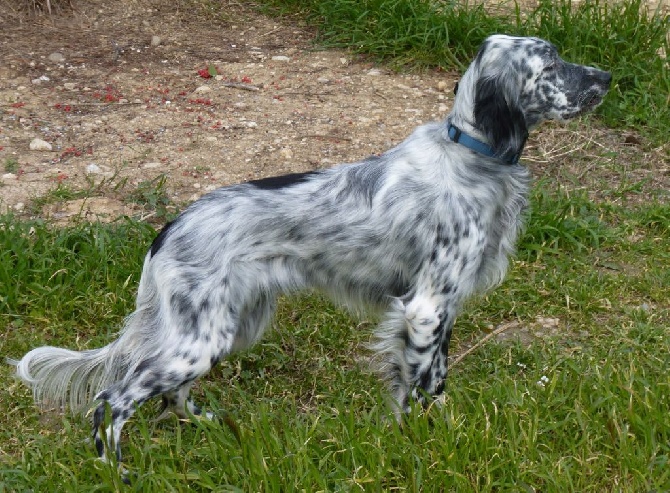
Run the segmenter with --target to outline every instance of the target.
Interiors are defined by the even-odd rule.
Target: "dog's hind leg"
[[[190,387],[196,379],[205,374],[223,358],[233,352],[251,346],[262,334],[274,313],[275,301],[270,294],[257,292],[247,296],[248,301],[242,303],[242,309],[235,308],[229,303],[219,303],[206,316],[201,312],[198,318],[199,327],[179,332],[177,336],[166,338],[161,346],[139,362],[125,378],[101,392],[96,399],[103,401],[94,412],[94,439],[99,456],[105,459],[105,448],[116,450],[116,456],[120,461],[119,440],[122,428],[138,406],[154,396],[163,395],[166,411],[171,411],[183,418],[202,413],[189,397]],[[111,409],[111,422],[105,429],[105,441],[101,436],[107,404]],[[184,302],[180,307],[182,320],[187,312]]]
[[[191,348],[191,356],[187,360],[184,355],[178,356],[171,352],[162,352],[147,358],[139,363],[132,374],[114,384],[97,395],[96,400],[102,401],[95,410],[93,418],[93,435],[97,452],[102,459],[106,458],[104,449],[115,450],[117,460],[122,460],[119,447],[121,431],[125,423],[134,413],[136,408],[151,398],[163,394],[167,396],[169,407],[180,417],[188,416],[186,408],[193,414],[198,414],[198,408],[188,398],[189,389],[194,380],[208,372],[214,361],[218,361],[218,355],[214,357],[208,347],[201,346]],[[110,423],[105,426],[106,406],[110,406],[111,416]],[[100,435],[104,427],[104,438]]]
[[[189,382],[174,390],[166,392],[162,395],[162,413],[155,419],[158,421],[167,418],[171,412],[181,419],[188,419],[191,415],[198,416],[202,415],[210,420],[215,416],[210,411],[203,414],[202,409],[196,405],[190,396],[190,390],[194,382]]]

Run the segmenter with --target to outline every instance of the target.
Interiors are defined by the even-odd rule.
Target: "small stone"
[[[72,82],[67,82],[63,84],[63,87],[67,90],[71,90],[69,91],[75,90],[76,86],[76,84]]]
[[[197,87],[194,92],[198,94],[201,94],[209,92],[212,90],[211,87],[210,87],[206,85],[205,85]]]
[[[102,173],[102,169],[97,165],[94,163],[92,163],[86,166],[86,173],[89,174],[98,174]]]
[[[159,46],[162,42],[162,40],[160,36],[154,35],[151,39],[151,46]]]
[[[37,85],[41,84],[43,82],[51,81],[50,80],[49,76],[43,75],[38,78],[30,80],[32,84]]]
[[[318,77],[317,80],[317,82],[322,84],[326,84],[330,83],[330,79],[329,79],[325,77]]]
[[[158,168],[162,166],[162,163],[158,162],[150,162],[142,165],[142,168],[147,169],[149,169]]]
[[[440,91],[446,92],[448,87],[447,83],[444,81],[439,81],[437,85],[437,89]]]
[[[25,204],[23,202],[19,202],[15,204],[13,208],[17,211],[21,211],[25,208]]]
[[[440,113],[444,113],[448,111],[448,106],[445,104],[439,104],[438,109],[438,110]]]
[[[12,173],[6,173],[2,175],[2,181],[12,181],[17,179],[17,175]]]
[[[280,156],[286,160],[289,160],[293,158],[293,153],[290,148],[284,147],[279,151]]]
[[[49,143],[43,140],[38,138],[34,138],[30,143],[29,148],[34,151],[51,151],[53,146]]]
[[[382,74],[381,70],[380,70],[376,68],[371,68],[367,73],[367,75],[372,76],[378,76]]]
[[[65,58],[63,54],[56,52],[49,54],[49,60],[55,63],[61,63],[65,61]]]
[[[280,55],[275,55],[277,56],[272,56],[272,60],[275,61],[281,61],[286,62],[290,61],[290,58],[288,56]]]
[[[258,126],[257,122],[251,121],[244,122],[244,124],[247,128],[257,128]]]

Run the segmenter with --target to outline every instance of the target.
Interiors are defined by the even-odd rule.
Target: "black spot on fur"
[[[485,134],[497,157],[504,159],[509,159],[513,156],[521,153],[528,136],[528,130],[523,112],[511,100],[510,96],[505,94],[505,88],[501,86],[500,78],[484,78],[477,81],[474,108],[475,124],[478,129]]]
[[[299,173],[294,173],[249,181],[248,184],[260,189],[269,190],[276,190],[289,187],[308,181],[310,177],[320,172],[317,171],[309,171],[311,172]]]
[[[156,255],[163,245],[170,231],[176,222],[176,220],[167,223],[162,229],[156,237],[152,243],[151,248],[150,246],[151,257]]]
[[[96,436],[95,441],[95,446],[99,457],[103,457],[104,453],[104,445],[102,439]]]

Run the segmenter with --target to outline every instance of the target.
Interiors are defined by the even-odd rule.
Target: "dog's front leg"
[[[444,390],[444,384],[447,373],[447,357],[450,338],[456,315],[458,304],[454,294],[443,289],[415,289],[406,296],[395,299],[377,333],[377,340],[373,347],[380,355],[381,369],[389,384],[393,399],[392,404],[398,417],[409,410],[409,399],[412,398],[426,405],[430,397],[438,397]],[[423,287],[428,288],[433,284],[427,283]]]
[[[404,306],[404,316],[406,323],[404,342],[404,363],[407,369],[407,387],[411,397],[425,406],[429,397],[436,397],[443,393],[447,371],[447,358],[450,339],[456,315],[456,304],[449,294],[430,292],[420,292],[413,296]]]

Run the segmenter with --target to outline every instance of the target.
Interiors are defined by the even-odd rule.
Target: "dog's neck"
[[[525,118],[520,114],[520,119],[524,124],[521,131],[509,132],[511,136],[517,136],[514,140],[510,139],[505,145],[490,140],[490,134],[481,125],[486,123],[506,126],[513,123],[507,116],[496,119],[494,115],[490,117],[496,122],[477,121],[475,110],[477,101],[476,89],[477,85],[476,81],[481,75],[477,66],[471,66],[464,74],[461,80],[454,90],[455,96],[453,108],[446,121],[448,135],[450,139],[478,153],[488,157],[494,158],[507,165],[517,164],[525,145],[528,129],[525,128]],[[484,110],[485,114],[492,115],[488,113]]]
[[[493,147],[483,141],[476,138],[467,133],[463,132],[460,127],[456,126],[448,119],[446,120],[448,136],[452,141],[472,150],[487,157],[495,158],[505,164],[510,165],[518,164],[523,148],[515,153],[508,153],[499,157]]]

